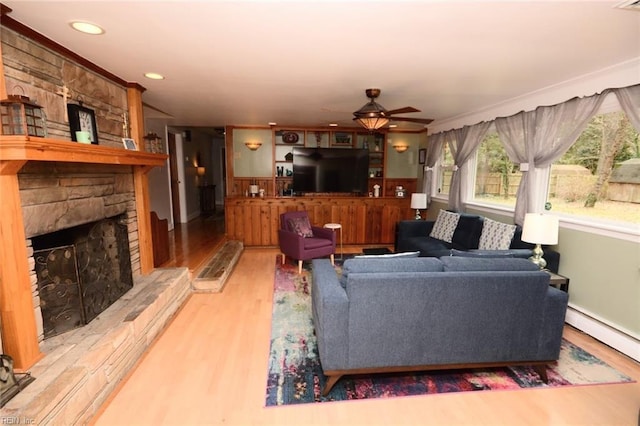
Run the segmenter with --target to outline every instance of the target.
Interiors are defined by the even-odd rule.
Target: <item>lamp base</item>
[[[535,264],[542,270],[546,268],[547,264],[546,260],[542,257],[543,255],[543,251],[540,244],[536,244],[535,248],[532,250],[533,254],[529,259],[531,262]]]
[[[416,209],[415,220],[421,220],[421,216],[420,211],[419,209]]]

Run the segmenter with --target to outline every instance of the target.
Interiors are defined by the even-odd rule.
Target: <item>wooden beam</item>
[[[148,178],[149,167],[137,166],[134,169],[134,186],[138,228],[141,274],[146,275],[153,271],[154,267],[153,254],[153,247],[152,243]],[[135,83],[130,83],[127,88],[127,95],[129,115],[129,120],[131,128],[131,136],[138,144],[140,151],[146,151],[144,136],[144,118],[142,98],[142,94],[145,88]]]
[[[136,166],[134,169],[134,185],[138,230],[140,258],[141,274],[146,275],[152,272],[154,268],[152,234],[150,212],[150,206],[148,188],[148,176],[147,174],[150,169],[143,166]]]
[[[28,259],[17,173],[5,175],[0,175],[0,197],[2,201],[3,217],[0,223],[0,311],[2,334],[3,352],[13,356],[15,369],[26,370],[36,363],[42,356],[38,343]]]
[[[137,143],[140,151],[146,151],[144,136],[144,116],[142,98],[142,94],[145,90],[142,86],[132,83],[127,86],[127,95],[129,119],[131,133],[130,137],[134,139]]]

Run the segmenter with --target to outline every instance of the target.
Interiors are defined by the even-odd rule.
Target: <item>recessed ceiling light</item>
[[[275,126],[278,124],[275,122],[269,122],[268,125],[271,126]]]
[[[330,123],[329,126],[332,127],[336,127],[339,125],[336,123]]]
[[[158,73],[150,72],[148,72],[143,75],[147,78],[155,80],[163,80],[165,77],[162,75]]]
[[[392,128],[396,128],[397,126],[397,124],[391,124],[387,127]]]
[[[83,21],[71,21],[69,24],[72,28],[78,31],[86,34],[95,35],[100,35],[105,33],[104,29],[97,25],[89,22]]]

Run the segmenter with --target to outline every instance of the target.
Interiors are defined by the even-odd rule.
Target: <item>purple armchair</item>
[[[334,264],[334,255],[336,247],[336,241],[335,232],[331,229],[314,226],[310,225],[307,212],[305,211],[293,211],[280,214],[280,228],[278,232],[279,246],[282,253],[282,264],[284,264],[287,256],[298,261],[298,273],[301,273],[303,261],[321,257],[330,256],[330,260],[332,265]]]

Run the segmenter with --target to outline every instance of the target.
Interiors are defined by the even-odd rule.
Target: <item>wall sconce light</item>
[[[248,141],[244,143],[248,149],[252,150],[250,151],[255,151],[261,147],[262,143],[263,142],[257,141]]]
[[[200,166],[198,167],[197,168],[197,175],[201,177],[205,175],[206,171],[205,167]]]
[[[409,146],[407,144],[403,143],[397,143],[393,145],[393,147],[398,153],[402,153],[408,150]]]

